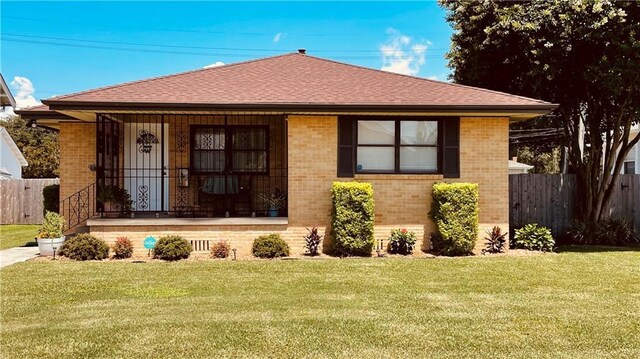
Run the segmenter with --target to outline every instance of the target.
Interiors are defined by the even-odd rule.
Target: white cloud
[[[277,43],[287,35],[286,33],[279,32],[274,36],[273,41],[275,43]]]
[[[220,61],[216,61],[216,62],[205,66],[202,68],[211,68],[220,66],[225,65],[224,63]]]
[[[36,106],[41,104],[41,102],[35,99],[33,95],[35,91],[34,87],[31,81],[27,77],[16,76],[12,82],[10,83],[13,89],[14,93],[14,97],[16,101],[16,106],[18,109],[28,107]]]
[[[449,82],[448,77],[447,79],[447,74],[438,74],[434,75],[431,75],[426,77],[427,79],[436,81],[445,82]]]
[[[382,70],[397,73],[416,76],[425,62],[426,49],[432,44],[425,40],[415,41],[411,37],[404,35],[394,28],[390,28],[386,30],[389,37],[386,42],[380,45],[379,48],[382,58]]]

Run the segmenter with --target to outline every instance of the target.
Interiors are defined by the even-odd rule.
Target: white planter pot
[[[50,239],[51,238],[39,238],[37,241],[39,250],[41,256],[53,256],[54,252],[54,248],[56,248],[56,254],[58,254],[62,245],[65,241],[65,237],[63,235],[62,237]]]

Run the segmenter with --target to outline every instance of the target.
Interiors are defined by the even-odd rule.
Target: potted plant
[[[117,185],[109,185],[107,186],[100,186],[97,196],[97,200],[103,204],[102,211],[100,211],[104,214],[106,206],[109,203],[109,210],[115,210],[121,215],[125,215],[131,212],[132,203],[133,203],[127,190]]]
[[[262,200],[264,204],[267,209],[267,215],[270,217],[278,217],[280,214],[280,210],[286,206],[287,198],[286,192],[277,189],[274,193],[262,193],[257,196]]]
[[[54,252],[58,252],[65,240],[63,233],[64,229],[65,219],[58,214],[54,212],[47,211],[43,222],[38,232],[38,237],[37,241],[39,250],[41,256],[53,256]]]

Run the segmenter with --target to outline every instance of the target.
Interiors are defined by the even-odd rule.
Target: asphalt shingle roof
[[[292,104],[329,105],[470,106],[529,106],[552,105],[547,102],[494,91],[387,72],[343,63],[299,53],[282,55],[137,81],[52,98],[44,103],[84,102],[123,103],[220,104],[240,105],[247,104]]]

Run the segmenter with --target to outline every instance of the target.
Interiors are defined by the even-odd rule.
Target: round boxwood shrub
[[[536,224],[528,224],[523,227],[515,231],[514,240],[512,244],[514,248],[517,248],[529,250],[548,251],[552,251],[555,244],[555,242],[549,229],[545,227],[541,227]]]
[[[290,252],[290,249],[287,243],[277,234],[271,234],[269,235],[261,236],[255,239],[252,246],[252,251],[253,255],[259,258],[273,258],[289,256]]]
[[[67,239],[60,249],[60,254],[71,259],[80,261],[91,260],[101,260],[107,258],[109,253],[109,247],[103,240],[99,239],[88,233],[83,233]]]
[[[187,240],[180,236],[176,235],[168,235],[160,238],[153,249],[154,258],[172,261],[188,258],[192,250],[192,246]]]

